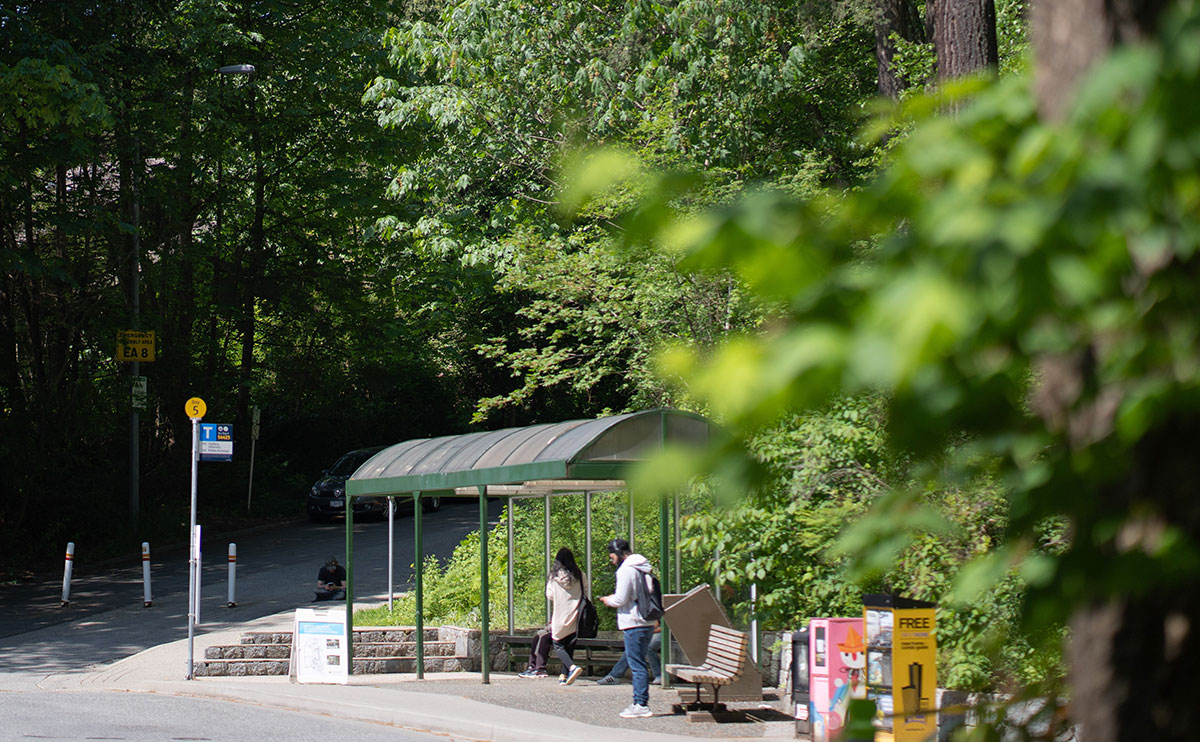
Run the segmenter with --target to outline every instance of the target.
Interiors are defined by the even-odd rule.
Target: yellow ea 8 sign
[[[123,330],[117,332],[117,362],[152,362],[156,361],[155,344],[155,331],[148,331]]]
[[[207,411],[206,404],[201,398],[193,397],[188,400],[185,404],[185,413],[189,418],[196,419],[202,419]]]

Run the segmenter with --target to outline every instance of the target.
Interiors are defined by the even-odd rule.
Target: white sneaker
[[[619,716],[623,718],[639,718],[652,717],[653,713],[648,706],[637,704],[632,704],[620,712]]]

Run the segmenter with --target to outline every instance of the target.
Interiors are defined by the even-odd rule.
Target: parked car
[[[330,468],[323,471],[321,476],[311,489],[307,501],[308,517],[315,522],[321,522],[344,516],[346,507],[345,482],[360,466],[385,447],[380,446],[353,450],[342,455]],[[387,510],[387,497],[361,497],[355,499],[353,504],[355,517],[385,518]],[[422,496],[423,512],[435,512],[440,509],[440,496]],[[397,510],[412,507],[412,497],[396,497]]]

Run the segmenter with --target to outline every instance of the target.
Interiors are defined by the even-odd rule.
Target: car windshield
[[[348,477],[354,473],[357,469],[375,453],[375,451],[355,451],[344,455],[329,469],[329,474],[335,476],[343,476]]]

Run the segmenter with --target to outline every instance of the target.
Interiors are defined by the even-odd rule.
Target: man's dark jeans
[[[659,678],[661,667],[660,653],[662,632],[655,632],[649,643],[647,657],[648,668],[652,678],[652,682]],[[630,668],[626,656],[623,654],[607,675],[615,680],[621,679]]]
[[[633,692],[633,703],[648,706],[650,671],[646,663],[647,649],[654,632],[654,626],[642,626],[624,630],[624,654],[632,672]]]

